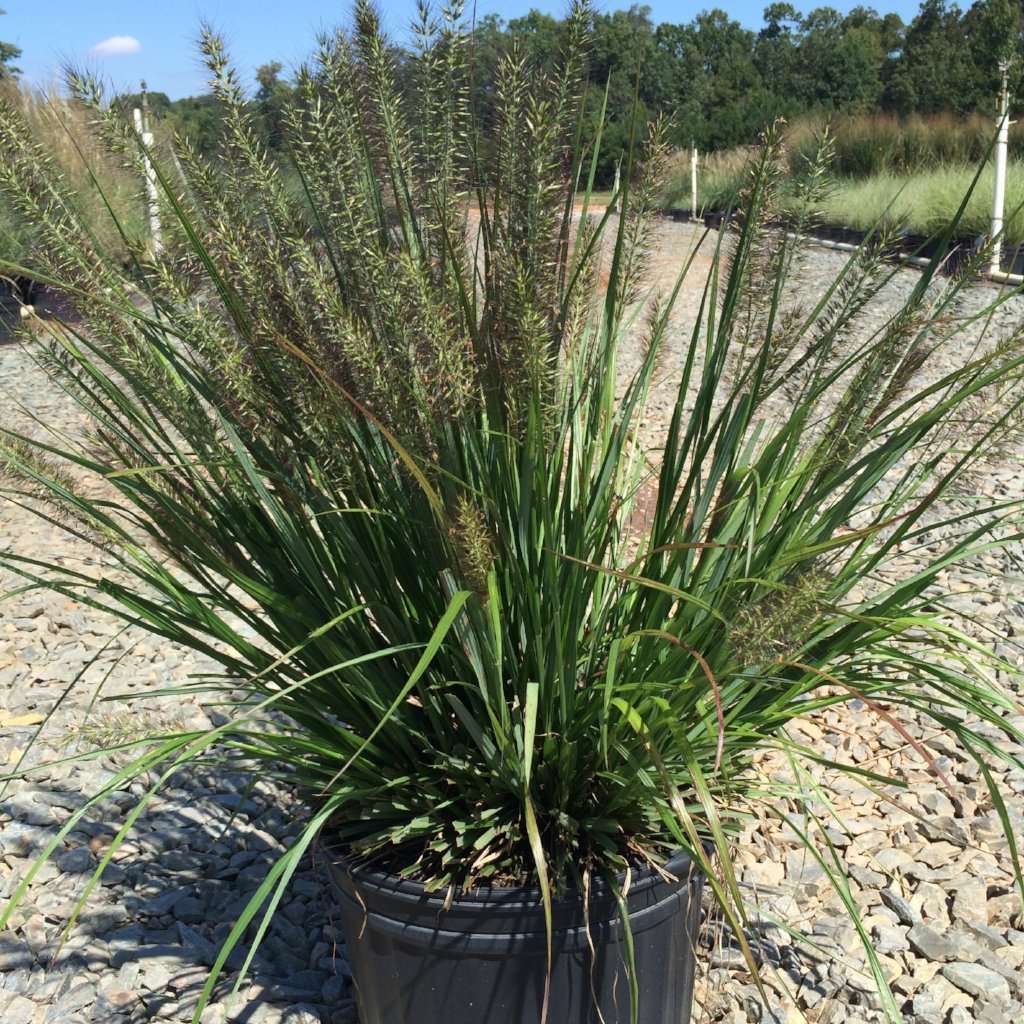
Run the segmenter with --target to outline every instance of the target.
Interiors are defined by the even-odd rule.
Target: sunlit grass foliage
[[[968,166],[948,166],[904,175],[882,173],[863,180],[840,180],[821,206],[823,218],[830,222],[867,230],[879,222],[905,227],[918,234],[930,235],[940,231],[953,220],[977,173],[977,168]],[[990,232],[994,170],[989,165],[981,174],[960,219],[960,233],[968,238],[986,235]],[[1013,161],[1008,168],[1006,199],[1006,220],[1002,239],[1009,244],[1021,244],[1024,237],[1024,161]]]
[[[879,225],[931,236],[956,219],[960,237],[976,238],[990,233],[993,180],[993,169],[987,165],[974,184],[978,168],[965,165],[944,167],[907,174],[883,172],[862,179],[836,178],[815,208],[821,221],[867,231]],[[706,161],[699,177],[698,199],[702,208],[713,210],[729,209],[742,186],[751,158],[750,151],[734,151],[728,154],[712,154]],[[1007,169],[1006,216],[1002,238],[1007,245],[1024,244],[1024,162],[1014,160]],[[691,203],[688,166],[666,193],[667,205],[688,207]],[[796,195],[797,179],[790,179],[780,198],[780,211],[792,214],[801,206]],[[961,215],[960,206],[969,191],[969,200]],[[685,162],[677,156],[677,167]]]
[[[959,236],[978,237],[990,231],[994,172],[989,159],[995,133],[994,120],[975,116],[956,118],[947,115],[902,119],[878,115],[837,118],[827,125],[833,155],[830,163],[831,187],[816,208],[821,220],[867,231],[878,224],[930,236],[957,219]],[[701,209],[726,210],[735,202],[755,153],[749,147],[700,155],[698,181],[698,201]],[[787,181],[780,191],[780,209],[791,214],[800,207],[799,185],[815,158],[826,123],[803,119],[784,131]],[[1021,134],[1015,127],[1010,148],[1003,241],[1013,245],[1024,243],[1024,161],[1019,159]],[[665,206],[691,206],[690,154],[681,151],[673,156],[663,200]],[[976,185],[974,181],[980,163],[987,163]],[[959,208],[966,193],[971,195],[962,214]]]
[[[119,224],[130,241],[144,238],[145,223],[140,184],[99,142],[90,130],[88,113],[81,105],[70,101],[55,88],[34,90],[11,81],[0,84],[0,101],[18,111],[23,127],[61,170],[79,216],[110,256],[127,260],[127,246],[107,208],[107,202],[115,210]],[[33,246],[40,241],[32,213],[18,208],[16,204],[0,199],[0,257],[8,260],[26,262],[34,257]],[[101,188],[91,179],[95,176]]]
[[[787,133],[791,170],[798,170],[801,164],[814,155],[817,145],[816,139],[828,122],[835,141],[833,168],[838,177],[858,179],[884,173],[910,175],[951,166],[976,166],[989,155],[995,130],[994,115],[941,113],[926,116],[914,115],[903,118],[882,114],[838,115],[827,122],[824,118],[803,118],[793,124]],[[1024,158],[1024,128],[1015,121],[1009,128],[1010,156],[1016,159]]]

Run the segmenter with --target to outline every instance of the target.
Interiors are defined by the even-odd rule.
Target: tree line
[[[705,10],[687,24],[655,23],[646,5],[595,16],[591,79],[608,87],[608,119],[600,169],[605,181],[626,146],[634,103],[643,122],[661,112],[672,114],[673,141],[682,147],[694,144],[706,151],[752,143],[765,125],[780,115],[790,120],[822,112],[911,114],[993,112],[999,81],[999,59],[1012,60],[1012,86],[1022,96],[1021,0],[978,0],[965,10],[946,0],[924,0],[916,16],[906,25],[898,15],[859,5],[845,15],[831,7],[818,7],[803,15],[791,3],[772,3],[764,9],[761,29],[747,29],[722,9]],[[564,21],[536,10],[508,22],[493,13],[476,23],[474,44],[478,58],[474,100],[484,118],[493,107],[494,75],[500,56],[517,45],[541,63],[556,61],[564,31]],[[156,115],[191,136],[200,150],[211,151],[216,146],[218,115],[212,96],[200,95],[172,101],[162,92],[147,97]],[[291,87],[278,61],[258,67],[252,113],[271,149],[282,145],[280,113]],[[413,54],[396,46],[399,74],[412,73]],[[594,89],[587,117],[592,132],[603,97]],[[3,70],[18,53],[0,42],[0,77]],[[138,96],[122,96],[125,106],[138,102]]]
[[[22,52],[16,45],[0,40],[0,82],[7,80],[12,80],[20,74],[20,69],[13,63],[21,56]],[[0,16],[6,13],[1,7]]]
[[[898,15],[859,5],[845,15],[831,7],[818,7],[803,15],[791,3],[772,3],[764,9],[762,28],[749,30],[720,8],[702,12],[687,24],[653,23],[648,6],[639,6],[598,16],[591,65],[594,81],[609,84],[608,108],[611,122],[609,158],[624,145],[635,94],[644,118],[666,111],[673,116],[674,141],[681,146],[695,144],[705,152],[751,143],[776,116],[794,120],[808,114],[889,112],[901,116],[912,114],[994,112],[1000,77],[999,59],[1011,60],[1014,92],[1021,96],[1021,0],[978,0],[965,10],[946,0],[924,0],[917,15],[906,25]],[[545,59],[556,51],[562,24],[549,16],[535,12],[506,24],[491,16],[480,25],[483,45],[499,53],[516,39]]]

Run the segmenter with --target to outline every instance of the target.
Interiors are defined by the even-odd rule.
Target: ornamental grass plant
[[[835,138],[834,173],[843,178],[861,179],[883,174],[910,175],[950,167],[975,166],[989,158],[996,122],[994,105],[990,114],[957,115],[950,113],[897,117],[886,114],[839,115],[828,119],[811,117],[798,119],[789,130],[791,171],[797,172],[805,159],[813,159],[817,147],[816,138],[828,123]],[[1009,131],[1009,150],[1011,159],[1020,159],[1024,154],[1024,131],[1016,122]]]
[[[666,294],[650,294],[643,282],[666,151],[665,125],[636,126],[615,213],[587,207],[597,157],[580,145],[590,8],[573,5],[558,68],[536,68],[516,50],[499,67],[496,122],[481,124],[470,106],[474,45],[456,10],[437,21],[424,10],[411,93],[398,90],[392,53],[368,0],[357,0],[352,31],[322,36],[286,116],[290,168],[277,167],[260,145],[221,39],[206,30],[200,43],[223,118],[221,151],[208,163],[183,138],[153,156],[172,243],[157,258],[135,241],[128,275],[87,226],[69,184],[11,106],[0,109],[0,186],[46,242],[29,272],[71,295],[81,320],[35,324],[35,352],[93,424],[80,439],[32,425],[4,431],[0,459],[7,495],[117,561],[102,578],[5,550],[1,560],[31,587],[60,592],[218,661],[223,674],[193,683],[227,714],[215,729],[144,735],[118,745],[125,766],[58,831],[44,857],[112,790],[142,778],[147,787],[103,857],[83,901],[147,803],[174,774],[218,759],[281,778],[303,793],[309,816],[229,933],[196,1016],[235,944],[256,945],[301,859],[321,837],[434,888],[528,884],[552,897],[691,850],[751,962],[729,842],[753,806],[782,814],[779,796],[751,767],[757,751],[780,748],[799,760],[826,757],[788,737],[787,722],[857,698],[894,723],[904,707],[948,729],[978,763],[1016,758],[969,725],[981,720],[1024,742],[1002,713],[1015,705],[993,682],[998,657],[951,624],[935,591],[943,570],[1018,538],[1019,503],[971,501],[970,481],[1021,426],[1023,353],[1019,333],[983,351],[956,346],[968,318],[989,316],[1003,296],[973,315],[962,304],[970,273],[942,280],[933,266],[883,326],[862,329],[886,275],[884,236],[863,247],[812,307],[791,301],[800,242],[769,229],[784,170],[776,131],[769,131],[748,176],[732,233],[717,246],[682,362],[666,365],[666,340],[693,255],[680,254],[678,283]],[[100,139],[138,171],[142,144],[86,75],[69,78]],[[652,452],[637,432],[655,372],[679,381],[669,426]],[[810,822],[793,822],[857,919],[839,858]],[[642,345],[642,368],[620,387],[617,366],[624,343]],[[946,349],[960,361],[920,386],[915,372]],[[912,552],[918,571],[884,584],[881,570]],[[860,929],[887,1011],[899,1015],[869,941]],[[3,912],[7,921],[33,881],[32,869]],[[899,783],[850,767],[866,784]],[[990,800],[1006,818],[1002,795],[990,781]],[[787,418],[765,411],[785,399]]]
[[[819,208],[821,217],[827,222],[868,230],[880,222],[905,228],[922,235],[931,235],[942,230],[957,215],[966,191],[970,189],[970,199],[958,219],[959,235],[964,238],[977,238],[990,232],[994,171],[990,162],[972,188],[977,166],[953,165],[906,175],[883,173],[861,180],[845,179],[839,182]],[[1024,161],[1014,161],[1009,165],[1006,195],[1006,218],[1002,237],[1005,246],[1018,246],[1024,241]]]
[[[116,159],[90,130],[87,109],[70,101],[55,88],[33,89],[5,80],[0,86],[0,101],[18,112],[21,120],[20,129],[45,148],[72,193],[83,223],[97,237],[106,255],[126,265],[128,240],[143,240],[145,228],[144,207],[134,200],[138,185],[131,172]],[[13,204],[0,197],[0,254],[4,259],[21,263],[32,262],[39,239],[34,229],[34,215],[26,215]],[[94,176],[102,182],[102,191],[92,188],[90,179]],[[116,210],[116,220],[111,218],[107,208],[108,204]]]
[[[959,239],[975,239],[989,233],[995,172],[989,162],[975,181],[979,166],[964,163],[902,173],[885,170],[863,178],[831,177],[830,187],[815,204],[815,215],[820,223],[845,226],[861,230],[903,230],[926,236],[941,234],[951,222],[956,222]],[[698,200],[702,209],[718,211],[729,209],[744,186],[751,161],[758,155],[746,148],[710,154],[701,165]],[[1024,240],[1024,161],[1012,161],[1009,166],[1006,197],[1006,218],[1002,236],[1004,246],[1019,246]],[[664,193],[663,207],[690,206],[690,175],[688,154],[678,154],[669,161],[673,170]],[[778,213],[791,217],[800,212],[805,161],[794,171],[794,151],[787,146],[789,175],[780,195]],[[961,210],[965,195],[969,195],[966,206]]]

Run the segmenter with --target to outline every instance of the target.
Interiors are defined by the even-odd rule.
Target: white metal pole
[[[153,144],[153,134],[148,129],[148,118],[144,118],[143,109],[135,108],[134,113],[135,130],[139,133],[144,148],[143,161],[148,217],[152,249],[154,256],[159,254],[162,249],[161,227],[159,213],[157,181],[149,152]],[[143,101],[145,104],[145,92],[143,92]]]
[[[691,218],[695,217],[697,213],[697,175],[698,153],[697,147],[693,144],[691,154]]]
[[[1008,76],[1008,65],[1004,62],[1001,66],[1002,76],[1001,90],[999,99],[998,128],[994,154],[994,168],[995,174],[991,228],[991,236],[994,241],[990,267],[990,272],[997,275],[1000,271],[1006,183],[1009,119]]]

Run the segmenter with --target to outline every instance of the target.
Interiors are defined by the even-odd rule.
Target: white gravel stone
[[[1000,1003],[1008,1003],[1010,999],[1010,990],[1006,979],[994,971],[980,964],[965,962],[953,962],[945,965],[942,969],[943,975],[958,988],[974,997],[992,999]]]
[[[5,999],[0,993],[0,1016],[5,1024],[32,1024],[37,1008],[36,1003],[24,996],[15,994]]]

